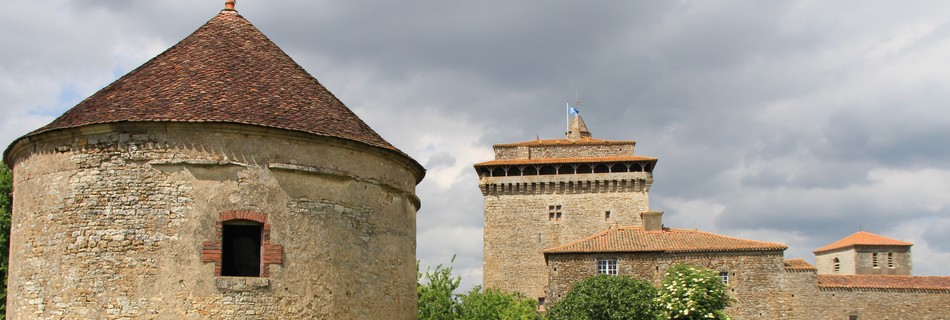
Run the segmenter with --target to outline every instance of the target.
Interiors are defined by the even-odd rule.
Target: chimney
[[[641,218],[644,230],[645,231],[662,231],[662,219],[663,211],[648,211],[641,213]]]

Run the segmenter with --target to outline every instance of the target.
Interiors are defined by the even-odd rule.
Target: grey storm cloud
[[[789,244],[788,258],[807,256],[811,250],[857,231],[859,225],[866,230],[913,241],[949,265],[947,210],[950,200],[938,195],[949,186],[930,176],[947,177],[950,133],[950,73],[945,61],[950,54],[950,5],[937,1],[906,3],[875,1],[812,2],[798,1],[627,1],[603,3],[568,1],[262,1],[238,0],[237,9],[391,143],[428,166],[427,179],[417,188],[423,205],[417,217],[419,237],[417,255],[424,265],[446,262],[457,252],[456,269],[465,271],[466,285],[480,283],[482,208],[473,163],[492,159],[491,144],[560,137],[564,132],[564,104],[579,98],[581,112],[596,138],[638,140],[637,153],[659,158],[650,204],[668,212],[669,227],[700,228],[729,235],[754,235]],[[62,3],[14,2],[0,12],[0,84],[0,142],[7,143],[51,120],[80,100],[188,35],[220,10],[224,1],[122,1],[84,0]],[[946,271],[930,265],[914,263],[917,274],[935,274]],[[696,208],[676,213],[673,208]]]

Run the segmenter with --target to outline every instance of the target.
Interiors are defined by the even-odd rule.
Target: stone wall
[[[496,159],[525,159],[548,158],[568,158],[591,157],[633,156],[635,143],[634,142],[622,143],[611,142],[593,143],[569,143],[568,140],[559,140],[564,142],[563,146],[558,144],[531,146],[526,145],[518,146],[511,146],[497,145],[494,147]]]
[[[641,224],[639,213],[649,209],[648,196],[645,190],[621,192],[595,192],[587,188],[587,191],[576,193],[561,192],[513,194],[487,192],[484,198],[484,286],[510,291],[517,291],[534,298],[547,296],[546,288],[548,279],[543,250],[586,238],[615,224],[636,226]],[[550,221],[550,206],[560,206],[561,221]],[[605,217],[609,210],[610,218]]]
[[[413,190],[422,173],[407,158],[394,152],[343,140],[244,125],[139,123],[96,125],[52,132],[25,139],[13,147],[14,197],[7,310],[10,319],[269,318],[413,319],[416,315],[415,238],[415,214],[420,205]],[[270,258],[269,277],[222,277],[215,274],[215,264],[202,261],[203,242],[218,240],[220,213],[239,209],[268,215],[270,243],[282,247],[282,259]]]
[[[703,253],[683,253],[679,254],[661,253],[608,253],[586,254],[547,254],[547,264],[550,290],[547,302],[554,303],[569,292],[574,283],[595,275],[597,271],[596,263],[597,259],[618,259],[618,273],[647,281],[658,287],[667,270],[675,264],[689,264],[729,273],[729,291],[736,300],[725,312],[736,319],[778,319],[778,288],[783,267],[782,252],[778,251],[769,252]]]
[[[847,319],[851,316],[856,316],[860,319],[901,320],[923,320],[950,319],[950,290],[888,289],[868,289],[822,288],[818,286],[817,275],[812,273],[786,273],[782,275],[779,319],[805,319],[828,320]]]
[[[856,268],[855,264],[856,258],[854,250],[848,249],[840,249],[816,255],[816,264],[817,272],[821,274],[856,274]],[[835,272],[834,263],[835,265],[834,259],[837,258],[839,262],[839,270]]]

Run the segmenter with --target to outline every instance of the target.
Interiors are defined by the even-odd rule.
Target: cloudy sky
[[[862,229],[913,243],[915,275],[950,274],[950,99],[950,3],[943,1],[647,1],[421,1],[239,0],[237,9],[390,142],[411,155],[430,170],[417,190],[424,203],[418,214],[418,256],[425,265],[444,262],[457,253],[455,267],[467,286],[481,282],[482,201],[472,163],[492,159],[491,144],[563,137],[564,103],[580,97],[582,114],[596,138],[638,140],[637,154],[658,157],[650,207],[666,212],[665,225],[788,244],[787,258],[801,257],[813,261],[812,250]],[[0,0],[0,146],[45,124],[92,93],[176,43],[218,13],[224,0],[177,0],[143,1],[74,0],[26,1]]]

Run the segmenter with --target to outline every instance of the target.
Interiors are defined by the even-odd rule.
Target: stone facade
[[[252,318],[294,318],[411,319],[416,316],[415,275],[415,214],[420,204],[413,191],[422,173],[409,159],[392,151],[341,139],[246,125],[186,123],[126,123],[93,125],[47,133],[21,140],[8,151],[14,173],[14,210],[11,234],[8,315],[9,319]],[[265,277],[220,277],[206,245],[220,240],[221,214],[238,211],[266,215],[270,249],[264,248]]]
[[[781,251],[760,252],[690,253],[638,253],[548,254],[548,268],[550,292],[547,301],[556,302],[570,291],[574,283],[597,274],[597,259],[617,259],[618,274],[645,280],[656,286],[660,284],[668,269],[675,264],[690,264],[728,273],[730,294],[736,301],[726,312],[737,319],[778,319],[778,288],[781,280],[780,276],[783,265]]]
[[[543,251],[548,248],[579,239],[606,228],[614,223],[639,224],[638,212],[648,209],[647,194],[638,192],[602,193],[560,193],[516,195],[495,195],[490,193],[485,196],[484,267],[484,286],[521,292],[530,297],[546,297],[548,276]],[[551,206],[560,206],[561,218],[558,222],[550,220]],[[604,218],[609,210],[611,218]]]

